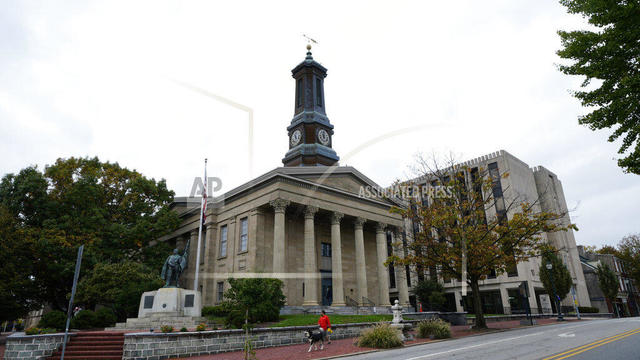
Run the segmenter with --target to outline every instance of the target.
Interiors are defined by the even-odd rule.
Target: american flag
[[[205,164],[204,179],[203,183],[202,202],[202,224],[204,225],[206,219],[207,199],[207,168],[206,170],[207,159],[205,159]]]

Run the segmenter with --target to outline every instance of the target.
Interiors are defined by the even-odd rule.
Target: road
[[[349,360],[385,360],[389,359],[400,360],[468,359],[488,359],[495,360],[512,359],[525,360],[529,359],[544,360],[613,360],[622,359],[627,360],[640,359],[640,318],[625,318],[621,319],[593,320],[572,322],[518,329],[510,331],[495,333],[409,347],[348,357]]]

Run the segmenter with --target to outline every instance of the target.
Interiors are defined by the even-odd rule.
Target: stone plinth
[[[206,318],[201,317],[201,295],[198,291],[178,288],[162,288],[157,290],[143,293],[141,299],[139,309],[138,318],[130,318],[124,323],[117,323],[115,327],[110,329],[147,329],[158,328],[164,325],[172,326],[177,329],[184,327],[188,328],[197,326],[199,323],[206,322]]]
[[[165,314],[168,316],[181,316],[200,317],[202,305],[201,302],[201,296],[198,291],[178,288],[162,288],[158,290],[146,292],[142,295],[139,308],[138,318],[143,318],[155,314]]]

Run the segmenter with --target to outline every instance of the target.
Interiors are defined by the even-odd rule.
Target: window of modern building
[[[225,257],[227,254],[227,239],[228,229],[227,225],[225,225],[221,227],[220,234],[220,257]]]
[[[247,217],[240,219],[240,226],[241,230],[240,239],[240,252],[242,252],[247,251],[248,233],[248,219]]]
[[[224,287],[224,282],[218,282],[217,285],[217,301],[218,303],[223,301]]]
[[[331,257],[331,244],[327,243],[321,243],[321,255],[324,257]]]

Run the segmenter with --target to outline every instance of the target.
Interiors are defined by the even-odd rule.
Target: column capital
[[[344,214],[339,212],[333,212],[331,216],[331,223],[332,225],[339,224],[344,216]]]
[[[318,210],[318,208],[317,206],[307,205],[304,210],[304,215],[305,219],[313,219]]]
[[[384,223],[381,222],[377,222],[376,225],[376,231],[377,233],[381,233],[384,232],[388,225]]]
[[[217,224],[213,223],[210,223],[206,224],[206,230],[209,231],[210,231],[217,228]]]
[[[274,209],[276,213],[284,213],[286,208],[290,203],[290,202],[291,201],[280,198],[272,200],[269,203]]]
[[[366,219],[361,217],[357,217],[354,222],[356,228],[362,228],[364,224],[367,220]]]

